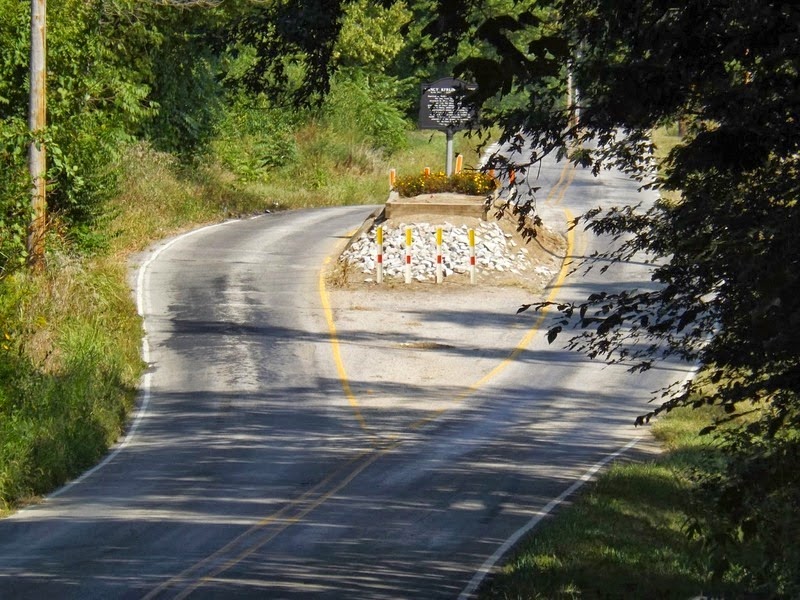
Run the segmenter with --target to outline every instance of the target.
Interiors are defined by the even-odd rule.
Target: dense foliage
[[[405,146],[407,101],[396,91],[405,84],[384,70],[404,43],[398,29],[409,19],[402,4],[386,9],[359,1],[341,19],[348,33],[333,44],[342,67],[325,102],[300,106],[293,102],[305,79],[302,56],[286,57],[287,77],[282,88],[248,89],[243,83],[258,64],[257,48],[232,35],[247,18],[262,10],[272,13],[278,3],[231,1],[223,3],[154,3],[131,0],[49,0],[48,5],[48,66],[47,129],[36,134],[48,152],[48,220],[44,271],[27,271],[25,241],[30,217],[30,181],[26,166],[30,16],[30,3],[0,0],[0,423],[0,510],[52,489],[98,460],[124,427],[141,367],[138,357],[139,323],[127,289],[124,255],[190,224],[279,207],[372,202],[387,189],[381,157]],[[276,39],[291,39],[292,23],[283,22],[272,32]]]
[[[800,354],[795,340],[800,332],[800,283],[797,272],[800,176],[800,138],[795,130],[800,109],[798,59],[800,55],[800,7],[776,2],[687,3],[677,11],[659,3],[575,3],[569,17],[583,52],[575,70],[586,101],[581,120],[597,135],[610,137],[620,125],[643,132],[666,119],[679,120],[687,125],[686,139],[670,153],[655,185],[681,192],[681,201],[661,204],[645,214],[618,212],[586,217],[592,230],[633,235],[613,258],[625,259],[642,250],[667,262],[653,269],[653,280],[662,284],[658,292],[618,294],[591,299],[579,309],[581,325],[596,328],[577,345],[607,357],[632,358],[646,369],[657,356],[672,353],[705,365],[704,374],[652,413],[688,403],[718,403],[738,426],[726,429],[722,438],[730,468],[724,476],[704,483],[704,516],[695,524],[715,558],[717,573],[735,575],[765,596],[796,597],[800,591],[799,525],[792,508],[800,505],[800,484],[794,475],[800,465]],[[643,158],[630,144],[622,143],[612,150],[628,164]],[[632,337],[647,349],[626,355],[624,339]]]
[[[165,114],[158,108],[167,104],[171,110],[169,120],[189,121],[196,106],[177,96],[176,90],[163,91],[157,83],[173,77],[165,71],[172,63],[185,64],[189,56],[195,61],[196,48],[183,48],[183,56],[175,49],[177,45],[167,31],[175,16],[155,6],[126,0],[102,1],[53,0],[48,6],[48,67],[47,128],[43,135],[48,154],[48,208],[51,216],[49,229],[75,242],[77,248],[91,249],[103,241],[93,226],[105,216],[104,204],[115,192],[120,171],[114,166],[124,144]],[[29,47],[29,5],[11,0],[0,2],[0,159],[4,173],[10,174],[0,185],[0,213],[11,236],[3,235],[0,275],[18,266],[26,251],[17,233],[27,227],[27,177],[25,173],[27,96],[27,71]],[[159,135],[185,141],[189,136],[163,126]],[[195,82],[203,80],[195,73],[182,81]],[[194,102],[208,102],[208,93]]]
[[[137,338],[141,327],[131,309],[122,269],[105,267],[89,271],[74,263],[65,263],[41,276],[18,272],[0,281],[0,455],[0,512],[23,499],[48,492],[97,462],[124,429],[127,413],[134,401],[139,371]]]
[[[361,0],[348,3],[314,2],[256,2],[236,0],[220,3],[185,2],[144,3],[133,0],[53,0],[48,3],[48,65],[47,130],[39,134],[48,151],[48,231],[78,253],[95,252],[108,244],[108,233],[101,223],[109,217],[107,204],[126,168],[119,161],[126,146],[144,140],[158,150],[178,155],[187,165],[201,158],[219,162],[247,181],[267,180],[269,171],[290,166],[299,157],[294,135],[305,124],[316,120],[329,127],[353,130],[352,144],[370,144],[388,153],[403,147],[407,128],[409,82],[390,70],[405,44],[401,29],[412,17],[404,2],[388,3],[386,7]],[[0,165],[4,174],[0,184],[0,278],[25,264],[25,237],[30,218],[29,177],[26,170],[29,42],[30,5],[12,0],[0,0]]]

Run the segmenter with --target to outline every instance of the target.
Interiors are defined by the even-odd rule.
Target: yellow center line
[[[565,197],[567,191],[575,177],[576,169],[570,162],[564,168],[571,167],[568,171],[568,176],[561,189],[559,192],[557,197],[553,203],[554,206],[560,205],[563,201]]]
[[[256,532],[269,526],[280,519],[295,507],[300,505],[329,485],[335,478],[348,469],[354,464],[368,457],[376,451],[368,449],[350,460],[300,496],[277,511],[261,519],[247,530],[230,541],[224,546],[182,572],[166,581],[145,595],[142,600],[151,600],[163,591],[182,582],[211,562],[224,556],[235,548],[237,544],[245,540]],[[355,472],[362,472],[364,467],[374,461],[381,454],[376,454],[367,460],[366,465],[357,468]],[[336,491],[323,493],[323,497],[327,498]],[[384,451],[388,451],[391,447]]]
[[[469,397],[501,373],[525,351],[547,317],[548,307],[543,307],[539,317],[508,356],[480,379],[469,386],[456,397],[456,402],[461,402]],[[568,259],[572,254],[574,246],[574,228],[568,230],[566,256],[555,282],[552,286],[546,301],[553,302],[566,277],[571,263]],[[449,409],[439,409],[431,416],[416,421],[410,425],[410,429],[417,429],[435,420]],[[565,214],[568,221],[572,220],[572,213],[565,208]]]
[[[569,161],[566,161],[564,166],[562,169],[558,180],[548,193],[545,199],[544,203],[550,203],[555,195],[560,191],[560,187],[564,181],[568,174],[570,165]],[[565,187],[565,191],[569,184],[569,183]]]
[[[326,268],[331,260],[328,256],[324,262],[324,266],[320,273],[319,280],[319,292],[322,306],[328,327],[330,343],[334,361],[342,388],[349,403],[361,428],[372,437],[374,443],[380,441],[380,437],[371,430],[362,414],[358,400],[352,390],[341,353],[337,330],[325,282],[325,276]]]
[[[563,201],[567,191],[575,177],[576,169],[574,165],[569,160],[565,160],[565,164],[562,168],[559,178],[555,185],[549,191],[544,201],[547,204],[555,206],[559,205]]]

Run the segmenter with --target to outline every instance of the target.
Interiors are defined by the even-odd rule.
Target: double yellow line
[[[387,439],[394,442],[398,436],[384,438],[375,433],[369,426],[362,412],[358,399],[352,390],[341,353],[337,330],[325,282],[324,267],[319,278],[319,291],[323,309],[329,330],[329,335],[334,361],[343,391],[361,428],[374,440],[380,442]],[[535,322],[508,356],[490,371],[478,380],[465,388],[456,398],[457,403],[464,401],[501,373],[524,352],[543,323],[547,315],[547,310],[543,309]],[[575,167],[566,160],[556,184],[549,192],[544,202],[555,206],[562,202],[570,185],[575,177]],[[551,287],[546,302],[553,302],[567,274],[570,263],[565,259],[555,282]],[[409,429],[416,430],[436,420],[449,409],[443,408],[435,411],[429,416],[410,423]],[[574,250],[575,238],[574,228],[569,228],[567,235],[566,257],[571,256]],[[572,221],[574,215],[566,208],[565,215],[568,222]],[[325,262],[326,267],[330,261],[329,257]]]
[[[545,199],[545,203],[554,206],[561,204],[569,187],[574,179],[576,171],[575,167],[570,161],[566,160],[559,177],[558,181],[548,193]]]
[[[566,193],[574,179],[577,169],[572,163],[566,160],[556,184],[549,192],[545,199],[545,203],[551,206],[559,206],[564,200]],[[574,236],[574,227],[570,227],[568,231],[568,246],[567,257],[572,256],[579,256],[585,253],[587,241],[585,236],[581,236],[579,247],[576,247]],[[575,218],[568,209],[564,210],[566,217],[568,223],[572,224]],[[565,274],[565,268],[573,263],[569,260],[565,260],[562,270]]]

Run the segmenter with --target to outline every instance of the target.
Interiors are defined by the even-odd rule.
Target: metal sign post
[[[453,78],[443,78],[431,83],[425,83],[421,84],[422,95],[419,114],[419,128],[424,129],[433,129],[445,132],[446,136],[446,175],[450,176],[453,172],[453,140],[455,131],[472,127],[477,119],[477,106],[470,101],[470,93],[478,89],[476,84],[469,83]]]
[[[449,177],[453,172],[453,158],[454,134],[453,130],[449,127],[446,131],[446,175]]]

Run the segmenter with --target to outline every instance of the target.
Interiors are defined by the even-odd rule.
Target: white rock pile
[[[384,278],[405,278],[406,227],[412,227],[412,278],[418,282],[435,281],[437,257],[436,250],[436,229],[442,227],[442,259],[444,276],[467,273],[470,266],[469,227],[449,224],[435,225],[427,223],[417,223],[383,228],[384,249],[383,254]],[[476,266],[479,271],[507,272],[519,275],[533,267],[527,249],[518,245],[511,234],[505,233],[497,223],[482,222],[475,229],[475,244]],[[376,274],[376,230],[374,226],[356,239],[339,259],[371,276],[364,281],[371,282]]]

